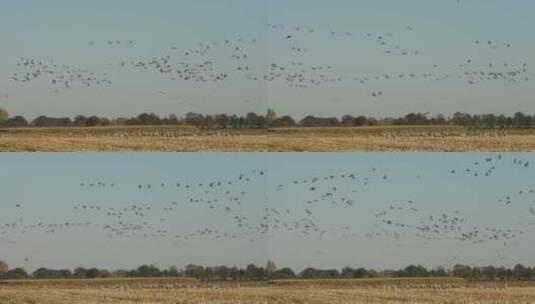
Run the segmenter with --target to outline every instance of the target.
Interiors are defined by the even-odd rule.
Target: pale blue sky
[[[535,216],[530,208],[534,206],[533,182],[535,158],[530,154],[503,154],[499,161],[498,154],[397,153],[253,154],[160,154],[32,154],[0,154],[2,195],[0,221],[0,256],[12,265],[57,267],[94,266],[113,268],[130,268],[142,263],[155,263],[159,266],[184,265],[188,263],[244,265],[251,262],[262,264],[269,258],[282,265],[299,269],[311,265],[322,267],[360,266],[382,268],[401,267],[411,263],[421,263],[427,266],[449,266],[453,263],[511,265],[516,263],[535,264],[533,247]],[[460,233],[443,233],[428,241],[418,237],[413,228],[391,228],[374,216],[392,206],[407,206],[409,200],[418,211],[394,210],[390,219],[417,226],[430,216],[457,215],[466,220],[459,225]],[[484,231],[486,227],[513,231],[517,236],[504,245],[504,239],[474,243],[455,240],[455,236],[471,231],[472,226]],[[142,225],[140,230],[110,237],[105,227],[123,225]],[[176,238],[200,230],[215,230],[228,234],[217,241],[215,235],[194,236],[188,239]],[[133,215],[132,205],[153,208],[141,218]],[[297,232],[275,227],[276,221],[293,226],[299,222]],[[269,216],[270,229],[267,235],[256,229]],[[337,188],[331,199],[308,204],[331,190]],[[120,210],[128,209],[120,220],[108,215],[111,209]],[[108,186],[94,187],[80,185],[102,181]],[[81,205],[100,206],[100,210],[81,210]],[[222,186],[209,189],[209,182],[224,181]],[[47,224],[62,224],[69,222],[70,226],[42,228]],[[74,227],[71,223],[91,223],[86,227]],[[154,236],[158,230],[167,230],[166,236]],[[314,227],[304,234],[308,222],[314,222]],[[352,206],[342,203],[341,198],[352,200]],[[218,200],[210,210],[207,200]],[[243,219],[241,228],[237,226],[236,216]],[[511,204],[499,200],[510,195]],[[496,167],[488,177],[483,174],[492,167]],[[312,191],[310,183],[314,177],[318,178]],[[172,206],[172,202],[178,203],[171,211],[163,209]],[[522,159],[522,164],[515,164],[514,159]],[[487,157],[494,159],[490,163],[484,162]],[[5,224],[18,223],[14,228]]]
[[[503,65],[516,66],[526,63],[529,70],[517,79],[534,78],[531,69],[535,47],[529,32],[535,25],[531,14],[535,9],[535,2],[524,0],[509,1],[445,0],[432,1],[420,0],[397,1],[387,0],[332,1],[302,0],[241,1],[237,0],[211,1],[77,1],[55,0],[45,2],[23,0],[19,1],[0,1],[0,36],[4,38],[0,48],[0,105],[13,113],[33,117],[39,114],[56,115],[93,114],[111,116],[128,116],[144,111],[182,115],[189,111],[244,113],[251,111],[263,112],[268,105],[283,113],[300,117],[306,114],[337,115],[348,113],[380,116],[397,115],[413,111],[450,114],[455,111],[509,113],[517,111],[535,112],[532,81],[483,81],[472,85],[456,77],[468,71],[507,72]],[[226,82],[200,84],[182,81],[172,81],[156,73],[117,68],[119,61],[171,55],[173,63],[188,60],[181,51],[202,43],[221,42],[226,39],[231,41],[256,39],[255,44],[247,43],[248,63],[254,75],[263,75],[271,63],[286,64],[303,61],[305,67],[332,65],[330,76],[341,76],[348,80],[304,89],[291,87],[281,80],[268,82],[249,80],[235,70],[237,64],[228,59],[228,54],[215,47],[208,57],[216,62],[219,69],[231,74]],[[9,77],[19,70],[14,61],[20,57],[29,57],[44,60],[53,59],[57,62],[108,74],[114,84],[109,87],[74,88],[57,92],[45,79],[22,84],[10,81]],[[397,75],[403,73],[450,75],[447,80],[402,79],[378,80],[362,84],[349,80],[356,76],[373,78],[384,74]],[[409,51],[419,51],[419,56],[386,55],[374,38],[378,36],[387,37],[388,45]],[[125,41],[131,39],[136,42],[131,47],[105,45],[108,39]],[[267,23],[286,25],[284,30],[268,30]],[[292,46],[306,48],[308,52],[299,54],[290,50]],[[490,39],[498,48],[492,49],[483,44]],[[382,98],[373,98],[370,93],[382,91]],[[458,67],[469,59],[473,63],[468,67]],[[289,29],[297,26],[301,29],[299,33]],[[314,34],[306,33],[304,29],[314,29]],[[489,62],[494,64],[494,68],[486,68]],[[483,45],[474,46],[476,39]]]

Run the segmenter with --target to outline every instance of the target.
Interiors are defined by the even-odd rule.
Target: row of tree
[[[358,116],[346,115],[340,118],[334,117],[321,117],[309,115],[298,121],[287,115],[278,117],[274,110],[268,109],[265,116],[251,112],[243,116],[226,114],[206,115],[191,112],[182,117],[177,117],[174,113],[164,118],[152,113],[143,113],[131,118],[117,118],[111,119],[103,117],[78,115],[72,119],[68,117],[58,117],[40,116],[30,121],[22,116],[9,117],[8,113],[0,108],[0,127],[87,127],[117,125],[188,125],[205,128],[255,128],[300,126],[307,127],[369,126],[378,125],[458,125],[468,127],[493,128],[530,128],[535,126],[535,115],[529,115],[519,112],[511,116],[491,114],[471,114],[458,112],[448,117],[441,114],[433,116],[423,113],[412,113],[396,118],[375,118],[362,115]]]
[[[535,280],[535,267],[532,268],[519,264],[511,268],[489,266],[481,267],[474,267],[458,264],[447,270],[442,267],[430,269],[420,265],[411,265],[399,270],[389,270],[379,271],[371,269],[345,267],[340,271],[336,269],[325,269],[307,268],[297,274],[289,267],[278,269],[273,262],[269,261],[265,267],[261,267],[251,264],[244,268],[222,266],[208,267],[191,264],[180,270],[174,266],[167,269],[160,269],[153,265],[144,265],[132,270],[123,270],[111,271],[104,269],[79,267],[72,271],[67,269],[59,270],[40,268],[31,273],[27,273],[23,268],[8,269],[5,263],[0,261],[0,279],[67,279],[90,278],[125,277],[193,277],[203,280],[218,280],[253,281],[273,279],[324,279],[398,277],[459,277],[471,280],[493,281],[498,280],[515,280],[524,281]]]

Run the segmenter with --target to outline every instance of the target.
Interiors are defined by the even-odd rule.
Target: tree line
[[[8,269],[7,264],[0,261],[0,279],[87,279],[117,277],[191,277],[206,281],[215,280],[250,281],[261,281],[273,279],[352,279],[377,278],[445,277],[458,277],[476,281],[509,281],[513,280],[520,281],[535,281],[535,267],[529,268],[519,263],[511,268],[490,266],[474,267],[466,265],[458,264],[449,269],[441,267],[430,269],[420,265],[411,265],[398,270],[384,270],[380,271],[371,269],[346,267],[340,270],[336,269],[320,269],[309,267],[297,273],[288,267],[278,269],[273,262],[268,261],[265,267],[250,264],[244,268],[223,266],[208,267],[190,264],[181,270],[174,266],[162,270],[153,265],[143,265],[131,270],[118,270],[112,271],[104,269],[79,267],[74,270],[39,268],[31,273],[26,272],[23,268]]]
[[[5,110],[0,109],[0,127],[88,127],[118,125],[131,125],[135,126],[152,125],[186,125],[204,128],[257,128],[280,127],[328,127],[392,125],[457,125],[466,127],[485,128],[530,128],[535,126],[535,115],[530,115],[519,112],[512,115],[496,114],[473,114],[457,112],[447,117],[441,114],[431,116],[426,113],[411,113],[398,117],[377,118],[361,115],[345,115],[340,118],[336,117],[322,117],[310,115],[298,120],[288,115],[278,116],[273,109],[268,109],[264,115],[251,112],[244,115],[228,114],[222,114],[210,115],[191,112],[182,117],[172,114],[168,116],[161,117],[153,113],[142,113],[134,117],[126,118],[111,118],[79,115],[73,118],[67,117],[51,117],[43,115],[37,117],[30,121],[21,115],[10,117]]]

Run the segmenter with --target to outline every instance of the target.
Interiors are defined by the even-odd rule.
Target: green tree
[[[15,116],[10,118],[5,121],[5,125],[9,127],[24,127],[28,126],[28,123],[26,119],[22,116]]]
[[[87,269],[86,269],[82,267],[77,267],[74,271],[73,275],[78,278],[86,278],[87,273]]]
[[[294,272],[291,268],[283,268],[279,270],[278,270],[273,273],[272,273],[270,277],[273,279],[292,279],[296,277],[295,273]]]
[[[28,278],[28,275],[26,271],[22,268],[16,268],[11,270],[10,270],[5,274],[7,274],[7,278],[12,279],[24,279]]]
[[[453,268],[453,275],[456,277],[469,278],[472,274],[472,270],[470,266],[463,265],[459,264],[456,264]]]
[[[100,276],[100,270],[96,268],[91,268],[87,270],[86,274],[86,278],[99,278]]]

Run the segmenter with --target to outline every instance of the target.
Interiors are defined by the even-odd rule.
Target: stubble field
[[[78,128],[15,128],[0,131],[0,151],[11,151],[15,152],[38,151],[63,152],[74,151],[164,151],[173,152],[178,151],[189,152],[206,151],[229,152],[261,152],[265,151],[282,152],[307,151],[315,152],[342,151],[523,151],[535,151],[535,130],[468,130],[462,127],[452,126],[402,126],[307,128],[240,129],[235,130],[229,129],[205,130],[184,126],[146,126],[142,127],[116,126],[112,127]]]
[[[177,303],[186,304],[266,304],[309,303],[313,304],[386,303],[494,303],[498,304],[521,303],[535,303],[535,287],[531,286],[520,287],[516,286],[510,287],[498,283],[486,284],[464,283],[456,279],[423,279],[419,280],[407,279],[392,281],[388,280],[378,281],[345,280],[339,281],[323,281],[280,282],[273,284],[203,283],[150,281],[140,282],[124,282],[117,284],[88,285],[87,282],[76,284],[70,283],[66,285],[57,282],[48,286],[42,283],[4,284],[0,287],[0,303],[13,304],[31,303],[50,304],[142,303],[151,304]]]

